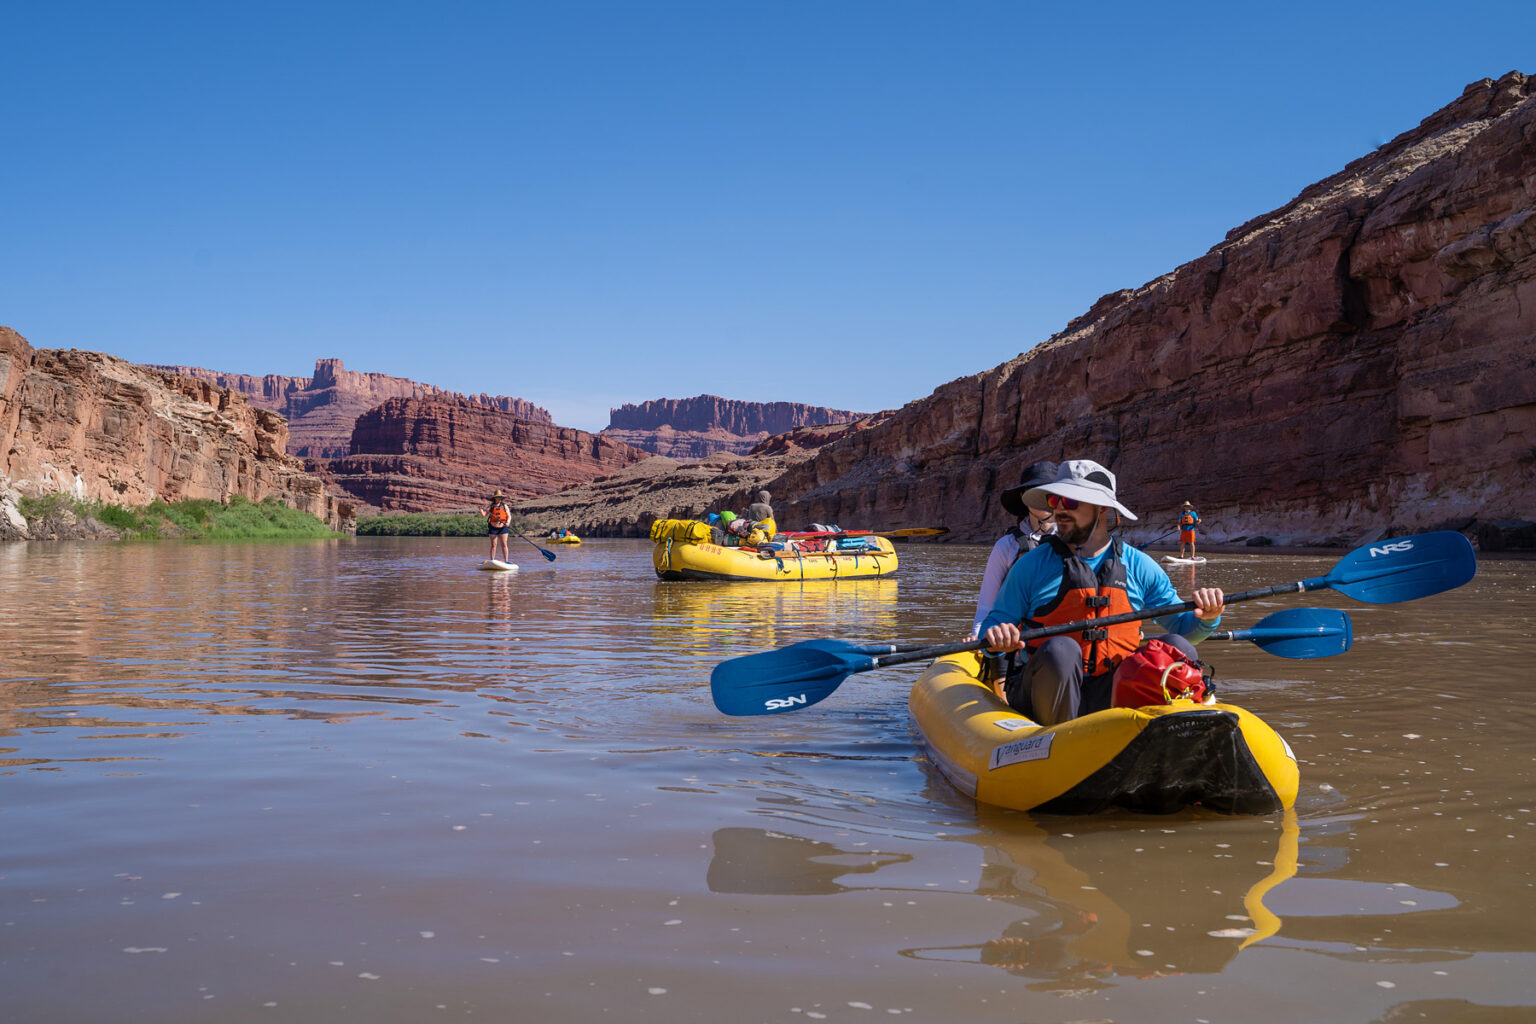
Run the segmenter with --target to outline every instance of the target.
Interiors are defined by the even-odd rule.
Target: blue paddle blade
[[[740,716],[775,714],[810,706],[830,695],[849,674],[875,667],[875,662],[856,645],[829,640],[800,642],[782,649],[728,659],[715,667],[711,675],[711,692],[716,707],[725,714]]]
[[[839,654],[858,655],[883,655],[897,652],[906,649],[917,649],[920,645],[870,644],[858,644],[828,639],[814,639],[800,642],[790,647],[810,647]]]
[[[1461,586],[1472,579],[1476,572],[1476,555],[1467,537],[1455,531],[1440,531],[1381,541],[1360,547],[1345,557],[1326,576],[1306,581],[1308,590],[1324,585],[1356,600],[1369,603],[1394,603],[1417,599]]]
[[[1352,646],[1352,625],[1347,613],[1330,609],[1295,608],[1268,615],[1252,628],[1233,632],[1230,638],[1250,640],[1269,654],[1292,659],[1305,659],[1325,657],[1343,653]]]

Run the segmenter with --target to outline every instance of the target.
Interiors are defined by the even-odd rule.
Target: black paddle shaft
[[[1078,632],[1091,628],[1155,618],[1195,609],[1197,605],[1192,601],[1098,618],[1087,624],[1078,622],[1020,632],[1020,640],[1025,641]],[[984,639],[929,647],[909,652],[873,657],[868,669],[928,660],[966,651],[980,650],[988,647]],[[1326,578],[1317,578],[1257,589],[1225,596],[1224,603],[1229,604],[1289,593],[1299,593],[1327,586]]]

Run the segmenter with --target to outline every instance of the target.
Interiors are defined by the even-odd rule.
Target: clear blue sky
[[[1203,253],[1232,227],[1279,204],[1453,100],[1470,81],[1536,67],[1536,2],[1053,4],[951,0],[620,2],[45,2],[0,8],[0,320],[40,347],[95,349],[143,362],[196,364],[236,372],[308,375],[317,356],[459,390],[519,395],[549,408],[561,424],[599,430],[611,405],[702,393],[868,410],[898,406],[953,378],[995,366],[1043,340],[1109,290],[1137,286]]]

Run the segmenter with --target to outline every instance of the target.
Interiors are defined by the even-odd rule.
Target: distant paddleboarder
[[[506,495],[498,489],[491,497],[489,507],[480,510],[480,514],[487,520],[488,534],[491,539],[491,548],[490,557],[492,561],[498,560],[496,552],[499,544],[502,555],[501,561],[509,562],[510,510],[506,502]]]
[[[1200,520],[1200,515],[1186,499],[1179,520],[1180,542],[1180,558],[1194,559],[1196,555],[1196,528]],[[1186,556],[1186,545],[1188,552]]]

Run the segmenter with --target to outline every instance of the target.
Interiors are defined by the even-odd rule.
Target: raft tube
[[[981,662],[975,651],[938,659],[914,682],[908,703],[934,766],[959,790],[984,804],[1038,813],[1089,814],[1116,807],[1138,813],[1170,813],[1196,805],[1227,814],[1264,814],[1293,807],[1299,787],[1299,768],[1290,747],[1267,723],[1240,707],[1224,703],[1196,704],[1188,700],[1137,709],[1111,708],[1045,728],[1014,711],[978,678]]]
[[[556,538],[546,538],[549,543],[560,544],[569,544],[578,545],[582,543],[581,539],[577,536],[573,534],[564,537]]]
[[[865,578],[891,575],[897,570],[898,560],[892,543],[887,538],[875,538],[878,550],[861,552],[815,552],[773,551],[763,558],[757,550],[721,546],[710,543],[683,543],[668,539],[656,544],[653,551],[653,563],[658,576],[665,580],[767,581],[771,582]]]

